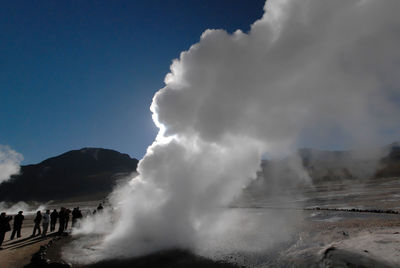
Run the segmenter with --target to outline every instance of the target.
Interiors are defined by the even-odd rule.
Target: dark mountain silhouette
[[[21,166],[21,171],[19,175],[15,175],[8,181],[0,184],[0,201],[38,201],[61,200],[76,198],[80,199],[89,196],[103,197],[112,190],[112,188],[118,179],[136,171],[138,160],[131,157],[113,150],[98,148],[82,148],[84,149],[70,151],[55,157],[50,158],[38,164],[32,165]]]

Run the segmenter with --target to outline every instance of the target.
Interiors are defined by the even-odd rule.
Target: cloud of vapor
[[[23,156],[19,153],[13,150],[9,147],[8,146],[0,145],[0,183],[9,180],[11,175],[18,174],[20,170],[20,164],[23,159]]]
[[[266,2],[264,16],[253,24],[248,34],[239,30],[231,34],[223,30],[205,30],[199,41],[173,61],[170,72],[165,79],[166,86],[155,94],[151,108],[154,121],[160,129],[159,135],[138,165],[139,176],[131,180],[127,186],[118,189],[111,197],[111,202],[118,211],[118,219],[102,244],[98,247],[97,256],[101,258],[124,256],[135,256],[166,248],[181,247],[201,252],[224,250],[262,250],[274,243],[287,239],[290,232],[293,213],[275,213],[265,216],[257,216],[228,209],[229,204],[256,175],[262,156],[281,157],[295,148],[303,136],[328,142],[334,132],[341,133],[342,142],[358,147],[377,142],[382,136],[399,129],[399,104],[394,100],[400,96],[399,82],[400,72],[400,34],[399,1],[372,1],[270,0]],[[288,165],[293,170],[299,170],[302,181],[309,178],[297,160]]]
[[[10,203],[2,201],[1,203],[0,201],[0,210],[1,212],[5,212],[8,214],[17,214],[19,210],[20,211],[23,211],[25,215],[33,214],[37,212],[38,210],[43,211],[47,208],[47,204],[29,204],[25,202],[21,201],[20,201],[16,203]]]

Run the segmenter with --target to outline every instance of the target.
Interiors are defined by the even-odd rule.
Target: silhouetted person
[[[83,217],[82,214],[81,209],[80,211],[79,207],[77,207],[73,209],[72,214],[72,227],[75,227],[77,223],[78,220]]]
[[[63,207],[62,206],[58,215],[59,217],[59,228],[58,232],[60,235],[64,232],[66,216],[66,209]]]
[[[69,228],[68,227],[68,224],[70,217],[71,210],[67,208],[65,211],[65,229]]]
[[[72,212],[72,227],[75,227],[77,219],[77,208],[74,208]]]
[[[82,212],[79,208],[78,206],[77,209],[77,219],[79,219],[83,218]]]
[[[52,213],[50,215],[50,232],[51,232],[55,231],[55,227],[57,220],[57,219],[59,216],[59,215],[56,209],[54,209]]]
[[[83,217],[82,211],[78,208],[80,207],[77,207],[77,216],[78,226],[80,226],[80,221]]]
[[[50,210],[46,210],[46,213],[43,215],[42,224],[43,229],[42,236],[46,236],[50,220]]]
[[[0,249],[4,249],[1,246],[4,240],[5,234],[7,232],[11,230],[10,222],[12,218],[11,216],[6,216],[6,213],[4,212],[3,211],[0,215]]]
[[[97,208],[97,212],[101,213],[103,209],[102,203],[100,203]]]
[[[32,236],[35,236],[36,235],[36,231],[38,231],[38,235],[42,234],[41,233],[41,231],[40,224],[42,220],[42,216],[40,211],[37,211],[36,218],[35,216],[34,223],[34,227],[33,231]]]
[[[17,215],[14,218],[13,226],[13,230],[11,235],[10,240],[13,240],[15,236],[15,234],[17,234],[17,238],[20,238],[21,236],[21,230],[24,218],[23,213],[23,211],[19,211]]]

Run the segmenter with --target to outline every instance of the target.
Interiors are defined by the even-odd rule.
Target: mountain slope
[[[122,154],[113,150],[98,148],[82,148],[84,149],[70,151],[55,157],[50,158],[38,164],[22,166],[20,175],[14,175],[10,181],[0,184],[0,201],[39,201],[60,200],[91,195],[101,195],[110,192],[117,179],[136,171],[138,160],[133,158],[126,154]]]

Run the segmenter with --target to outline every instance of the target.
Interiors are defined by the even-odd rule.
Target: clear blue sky
[[[262,16],[264,0],[189,0],[71,1],[9,1],[1,2],[0,20],[0,144],[8,145],[24,155],[24,164],[36,163],[69,150],[85,147],[100,147],[114,149],[140,159],[153,140],[157,131],[151,119],[149,108],[154,93],[163,86],[164,77],[168,72],[172,59],[179,57],[179,53],[198,41],[202,32],[209,28],[223,28],[230,32],[240,29],[248,32],[250,24]]]

